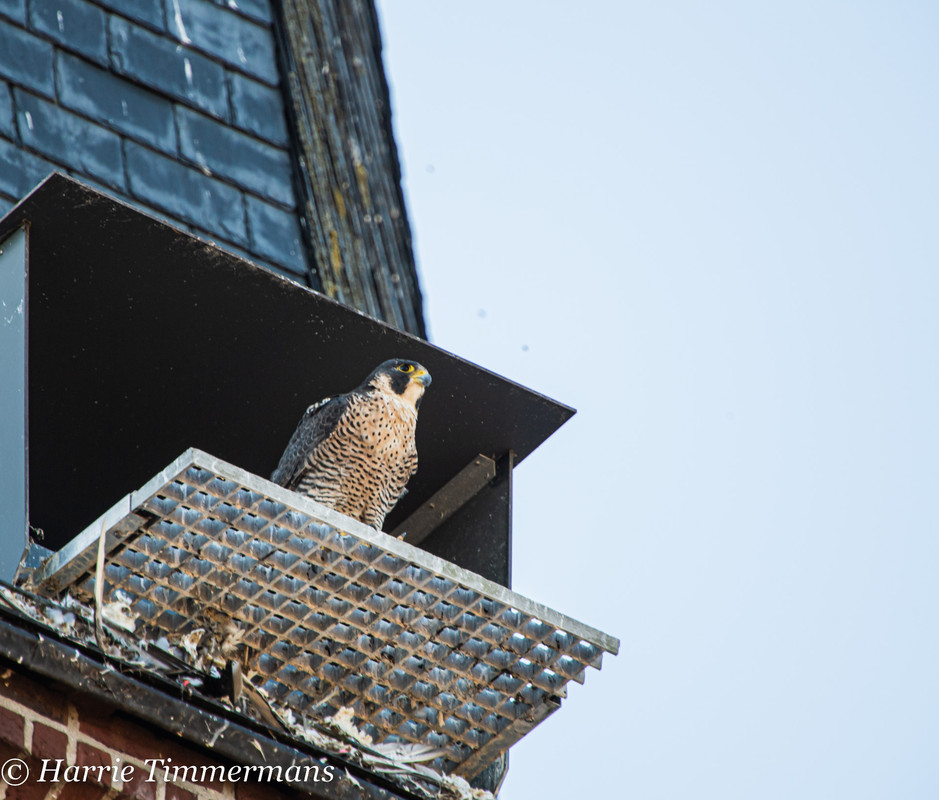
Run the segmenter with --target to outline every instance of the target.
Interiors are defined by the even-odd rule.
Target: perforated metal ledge
[[[137,492],[126,497],[31,575],[31,589],[50,596],[67,590],[81,598],[92,598],[98,538],[107,532],[106,600],[123,591],[148,634],[181,635],[203,625],[208,609],[228,632],[247,676],[278,705],[312,717],[330,716],[344,705],[353,708],[357,725],[379,742],[403,741],[436,745],[447,752],[434,766],[471,777],[559,706],[569,680],[583,681],[586,666],[600,668],[602,653],[619,651],[616,639],[428,553],[193,448]]]

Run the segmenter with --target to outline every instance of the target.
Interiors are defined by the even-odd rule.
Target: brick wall
[[[167,781],[158,767],[151,781],[147,759],[164,758],[167,764],[197,767],[231,766],[164,734],[155,732],[106,707],[93,705],[76,695],[70,695],[35,680],[24,672],[6,668],[0,674],[0,765],[12,758],[22,759],[29,768],[30,778],[20,786],[10,786],[0,779],[0,795],[6,800],[96,800],[106,798],[133,798],[137,800],[242,800],[279,800],[297,795],[281,791],[267,783],[173,780]],[[36,779],[42,775],[43,759],[50,759],[48,770],[56,759],[64,759],[66,765],[94,767],[80,782],[65,779],[64,764],[57,783],[52,772],[47,770],[45,782]],[[135,769],[126,771],[129,781],[120,780],[120,770],[127,765]],[[99,775],[111,776],[115,771],[119,774],[109,780],[98,780]],[[112,768],[98,771],[99,766]]]
[[[270,0],[0,0],[0,215],[55,168],[152,211],[176,225],[286,274],[305,278],[308,268],[301,237],[283,95],[280,90]]]

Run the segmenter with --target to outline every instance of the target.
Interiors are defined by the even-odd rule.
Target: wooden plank
[[[315,257],[311,265],[313,289],[410,333],[426,338],[421,296],[401,182],[401,173],[391,125],[391,104],[381,58],[381,36],[373,3],[345,3],[332,0],[281,0],[275,23],[290,102],[288,106],[298,150],[301,210],[308,224],[305,232]]]

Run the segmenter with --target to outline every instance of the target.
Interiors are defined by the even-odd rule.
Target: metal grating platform
[[[600,669],[602,652],[617,653],[619,641],[457,566],[193,448],[135,493],[126,497],[31,575],[30,588],[50,596],[67,590],[81,598],[94,597],[94,563],[100,534],[107,532],[106,599],[127,594],[141,634],[183,636],[214,618],[252,682],[263,688],[273,704],[313,718],[334,715],[342,706],[352,707],[356,724],[377,742],[402,741],[429,744],[447,751],[433,765],[471,777],[559,706],[568,680],[582,681],[588,665]]]

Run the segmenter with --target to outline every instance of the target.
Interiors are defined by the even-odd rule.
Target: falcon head
[[[391,359],[378,366],[365,381],[366,386],[382,391],[392,393],[401,397],[416,408],[419,407],[424,391],[431,383],[431,374],[419,363],[403,359]]]

